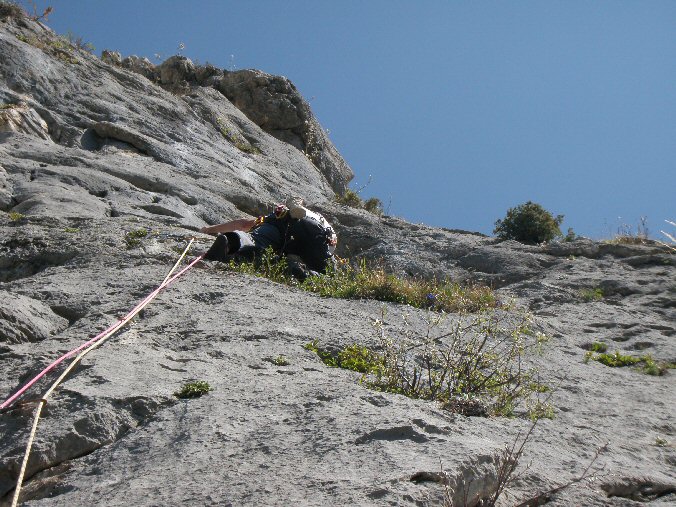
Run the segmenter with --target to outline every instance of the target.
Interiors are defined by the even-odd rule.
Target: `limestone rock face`
[[[340,256],[376,260],[396,274],[491,285],[505,308],[510,300],[533,315],[532,330],[550,336],[540,355],[527,358],[550,387],[555,418],[540,420],[526,445],[521,465],[532,467],[509,486],[499,505],[512,505],[578,478],[600,447],[606,448],[596,464],[604,468],[595,481],[580,481],[548,498],[551,505],[671,505],[676,498],[675,370],[658,377],[583,359],[594,342],[606,343],[609,350],[676,363],[676,271],[674,255],[656,243],[625,245],[584,240],[533,247],[457,229],[433,228],[336,204],[333,198],[350,180],[352,173],[323,134],[306,103],[288,80],[256,71],[229,72],[174,56],[161,65],[109,52],[100,59],[69,46],[41,24],[10,16],[0,20],[0,116],[8,119],[0,141],[0,402],[55,359],[113,324],[158,286],[192,237],[197,242],[190,254],[208,248],[213,238],[195,232],[204,225],[265,213],[290,194],[301,195],[336,227]],[[398,304],[325,298],[263,279],[231,273],[208,262],[191,270],[166,289],[124,329],[83,359],[46,405],[29,464],[21,503],[34,506],[229,505],[475,505],[496,491],[498,453],[531,426],[522,409],[512,418],[465,417],[434,403],[367,389],[358,373],[327,366],[303,345],[315,340],[334,351],[355,343],[376,347],[380,343],[373,322],[380,319],[393,337],[429,331],[431,313]],[[0,506],[9,505],[36,404],[54,378],[47,376],[0,416]],[[195,379],[209,382],[214,390],[199,399],[180,400],[173,394]],[[444,322],[453,325],[466,317],[449,314]],[[289,364],[275,364],[282,354]]]

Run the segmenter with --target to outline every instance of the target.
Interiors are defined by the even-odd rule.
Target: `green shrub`
[[[649,353],[640,357],[622,354],[619,350],[611,354],[605,353],[594,354],[595,350],[593,348],[585,354],[584,361],[594,360],[610,367],[622,367],[638,365],[637,370],[647,375],[660,376],[665,375],[669,369],[676,369],[676,363],[672,363],[663,361],[655,361]],[[598,352],[605,352],[605,348]]]
[[[600,288],[595,288],[593,289],[581,289],[579,292],[581,298],[586,302],[601,301],[604,296],[604,291]]]
[[[216,120],[219,131],[223,137],[225,139],[241,151],[250,154],[260,154],[261,150],[249,142],[240,134],[233,131],[225,122],[221,117]]]
[[[141,244],[141,239],[146,237],[148,234],[148,230],[143,228],[132,231],[128,231],[125,235],[125,243],[127,244],[127,248],[131,249],[132,248],[138,248]]]
[[[283,355],[280,355],[276,357],[269,360],[271,363],[277,366],[286,366],[290,365],[290,361]]]
[[[538,204],[528,201],[527,203],[508,209],[505,219],[498,219],[495,223],[494,233],[498,238],[506,240],[511,239],[525,243],[540,243],[550,241],[555,238],[563,236],[559,227],[563,221],[563,215],[554,216]]]
[[[185,385],[178,391],[174,393],[174,396],[181,399],[195,398],[200,397],[206,394],[214,389],[205,381],[195,381]]]
[[[366,374],[376,372],[381,366],[381,361],[378,355],[367,347],[357,344],[350,345],[341,350],[337,354],[333,354],[329,351],[320,349],[318,345],[318,339],[304,345],[305,349],[317,354],[324,364],[331,367],[337,367]]]
[[[635,231],[633,230],[632,226],[624,223],[618,226],[617,231],[613,239],[607,241],[608,243],[617,244],[630,244],[628,245],[644,244],[648,241],[649,235],[649,231],[647,223],[647,217],[641,217]]]
[[[601,353],[591,358],[609,367],[621,367],[630,366],[635,364],[641,361],[640,358],[628,355],[624,355],[619,352],[618,350],[611,354],[607,353]]]
[[[336,195],[335,200],[337,203],[345,205],[356,208],[363,208],[363,202],[359,195],[356,191],[350,189],[346,189],[342,195]]]
[[[468,415],[496,415],[511,416],[520,402],[525,402],[525,413],[529,418],[553,417],[553,407],[537,398],[538,394],[550,391],[549,387],[539,381],[536,369],[525,367],[523,360],[528,353],[536,352],[543,338],[542,334],[530,332],[530,316],[517,317],[496,311],[467,321],[447,322],[442,315],[429,319],[427,328],[421,332],[406,322],[406,331],[399,337],[390,336],[382,320],[376,321],[376,334],[381,345],[376,349],[354,344],[336,353],[320,350],[316,340],[304,346],[314,352],[329,366],[345,368],[362,373],[361,384],[374,390],[404,395],[413,398],[439,401],[447,410]]]
[[[4,0],[0,0],[0,19],[13,18],[21,18],[26,16],[25,12],[16,2],[12,1]]]
[[[381,200],[375,197],[373,197],[368,199],[364,202],[363,206],[365,210],[371,213],[379,216],[383,214],[383,205]]]
[[[82,50],[91,53],[96,49],[92,43],[84,41],[82,36],[76,35],[69,31],[66,35],[65,38],[72,46],[79,50]]]
[[[25,215],[21,213],[12,211],[13,212],[9,212],[9,217],[10,221],[15,222],[22,220],[24,217],[25,219]]]
[[[606,344],[602,342],[593,342],[591,345],[589,350],[593,352],[600,353],[605,353],[607,350],[607,344]]]
[[[326,275],[309,277],[302,285],[304,289],[324,296],[348,299],[372,299],[409,305],[418,308],[429,308],[437,311],[458,312],[469,312],[482,311],[495,306],[497,301],[494,293],[490,288],[483,286],[463,286],[449,281],[427,280],[415,278],[403,278],[386,272],[384,268],[370,266],[364,259],[355,266],[345,263],[328,270]]]

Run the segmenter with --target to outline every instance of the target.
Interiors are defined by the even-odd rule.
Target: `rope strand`
[[[128,322],[152,301],[159,293],[163,289],[201,260],[202,256],[198,257],[176,275],[172,276],[187,253],[193,242],[194,237],[187,246],[178,260],[171,269],[159,287],[155,290],[122,319],[92,340],[66,354],[53,363],[2,405],[3,408],[19,396],[44,374],[78,350],[82,350],[78,355],[54,382],[39,401],[39,405],[35,412],[32,426],[14,493],[11,507],[17,506],[28,462],[42,410],[51,395],[83,357],[97,348],[116,333],[122,326]]]

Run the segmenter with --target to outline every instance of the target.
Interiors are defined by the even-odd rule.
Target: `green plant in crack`
[[[316,293],[322,296],[347,299],[372,299],[410,305],[419,308],[425,308],[440,312],[483,312],[499,305],[495,294],[489,287],[478,285],[461,285],[448,280],[442,281],[400,277],[387,272],[382,266],[368,264],[364,259],[353,265],[346,261],[334,267],[330,266],[325,274],[309,277],[301,284],[291,275],[285,258],[277,255],[269,248],[251,262],[232,262],[220,264],[220,269],[267,278],[276,282],[294,286],[306,291]]]
[[[591,360],[596,361],[606,366],[616,368],[621,367],[636,366],[636,370],[647,375],[660,376],[667,374],[668,370],[676,368],[676,363],[661,361],[657,361],[649,354],[641,356],[635,356],[623,354],[619,351],[612,353],[600,353],[596,354],[591,350],[584,355],[584,362],[586,363]]]
[[[205,381],[195,381],[186,384],[178,391],[174,393],[174,396],[181,399],[197,398],[203,396],[214,389]]]
[[[125,242],[128,249],[136,248],[140,246],[142,242],[140,241],[148,235],[148,229],[141,228],[133,231],[128,231],[125,235]]]
[[[284,355],[280,355],[276,357],[269,360],[271,363],[277,366],[287,366],[291,364],[289,360]]]
[[[587,288],[585,289],[581,289],[579,292],[580,297],[586,302],[601,301],[604,297],[604,291],[600,288]]]
[[[240,134],[233,131],[225,122],[221,117],[216,120],[219,131],[223,137],[225,139],[241,151],[250,154],[260,154],[261,150],[249,142]]]
[[[20,221],[26,217],[23,213],[15,212],[13,211],[8,213],[10,221],[15,222],[16,222]]]

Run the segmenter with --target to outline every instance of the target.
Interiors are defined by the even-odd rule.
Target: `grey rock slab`
[[[552,496],[550,505],[665,505],[674,500],[676,375],[648,376],[631,367],[611,368],[583,356],[597,340],[624,354],[651,354],[656,361],[676,361],[676,269],[673,255],[657,244],[627,245],[586,240],[538,245],[499,240],[461,229],[438,229],[337,204],[332,200],[352,176],[290,81],[258,71],[229,72],[176,57],[158,67],[145,60],[108,53],[102,60],[75,49],[56,51],[52,31],[26,19],[0,21],[0,102],[21,106],[24,127],[0,133],[0,326],[0,392],[3,400],[56,358],[115,323],[158,285],[192,236],[197,242],[190,255],[206,249],[214,238],[194,232],[204,225],[265,213],[289,194],[299,194],[333,223],[339,235],[339,255],[356,259],[362,257],[397,274],[493,285],[499,299],[533,311],[533,330],[550,336],[540,355],[530,356],[523,363],[538,367],[541,381],[553,387],[554,420],[540,420],[525,448],[521,466],[532,465],[506,492],[501,505],[511,505],[577,478],[599,448],[608,444],[597,463],[605,468],[594,482],[580,482]],[[405,333],[404,317],[417,332],[426,333],[428,313],[401,305],[327,298],[204,263],[161,293],[131,324],[82,360],[48,403],[29,465],[23,500],[25,505],[292,505],[437,505],[443,503],[446,482],[455,505],[462,505],[465,486],[470,504],[495,489],[495,454],[530,427],[525,418],[486,418],[455,415],[430,402],[369,390],[356,373],[328,367],[303,346],[314,339],[333,352],[354,343],[376,346],[379,342],[373,322],[385,313],[386,329],[396,339]],[[20,403],[0,415],[0,505],[8,505],[37,399],[54,376],[39,381]],[[173,393],[194,380],[205,380],[215,389],[200,399],[178,400]],[[603,297],[588,302],[581,291],[601,289]],[[286,367],[271,363],[280,354],[290,361]],[[467,316],[447,315],[450,322]]]

